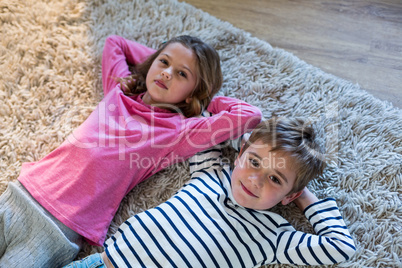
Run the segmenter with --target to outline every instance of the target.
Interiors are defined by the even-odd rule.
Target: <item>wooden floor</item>
[[[250,32],[253,36],[266,41],[274,47],[284,48],[306,62],[320,68],[326,72],[359,84],[363,88],[378,98],[392,102],[394,106],[402,108],[402,0],[351,0],[347,1],[289,0],[183,0],[186,2],[222,20],[227,21],[237,27]]]

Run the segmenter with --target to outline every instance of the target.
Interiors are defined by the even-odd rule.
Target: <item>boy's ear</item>
[[[237,166],[238,165],[240,160],[239,161],[240,155],[240,153],[236,158],[234,164],[234,166]]]
[[[239,163],[241,155],[242,155],[244,146],[241,146],[240,151],[235,160],[234,165],[235,166],[237,166]]]
[[[298,198],[303,192],[303,190],[300,191],[295,193],[293,193],[291,194],[286,196],[281,202],[282,205],[286,205],[290,203],[294,200]]]

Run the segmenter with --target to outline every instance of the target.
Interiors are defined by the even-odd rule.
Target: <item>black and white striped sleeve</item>
[[[210,148],[204,151],[198,153],[193,156],[189,159],[190,172],[191,176],[193,173],[198,171],[207,169],[211,167],[217,166],[221,166],[222,153],[220,147],[221,149],[220,145],[216,145],[216,146]]]
[[[231,140],[229,140],[229,145],[237,151],[239,152],[241,148],[242,144],[242,139],[244,135],[239,136],[237,139]]]
[[[251,134],[247,132],[237,138],[238,139],[229,140],[229,145],[237,151],[240,152],[240,151],[242,147],[244,142],[247,142]]]
[[[341,216],[335,200],[331,198],[327,198],[311,205],[304,210],[305,215],[312,225],[316,234],[308,234],[297,231],[289,231],[279,232],[277,239],[276,261],[279,263],[284,263],[308,265],[321,265],[338,263],[349,259],[355,253],[356,249],[352,238]]]

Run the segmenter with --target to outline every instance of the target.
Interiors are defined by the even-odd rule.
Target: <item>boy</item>
[[[135,215],[122,224],[116,234],[106,241],[104,253],[92,255],[83,260],[73,263],[70,267],[109,267],[259,267],[266,264],[281,263],[312,265],[332,264],[349,259],[355,252],[354,243],[344,223],[334,200],[330,198],[319,200],[305,187],[310,180],[322,173],[325,166],[320,149],[315,140],[312,128],[306,126],[302,120],[276,119],[274,118],[261,123],[255,128],[247,142],[243,145],[232,173],[228,164],[223,164],[221,151],[215,147],[198,154],[190,159],[191,180],[170,199],[157,207]],[[280,203],[285,205],[294,202],[303,212],[314,228],[317,235],[303,233],[295,230],[283,217],[266,210]]]

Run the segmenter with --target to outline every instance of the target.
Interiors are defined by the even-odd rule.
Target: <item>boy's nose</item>
[[[262,176],[261,176],[257,174],[254,174],[249,177],[249,178],[254,186],[258,188],[261,188],[263,185],[263,180]]]

